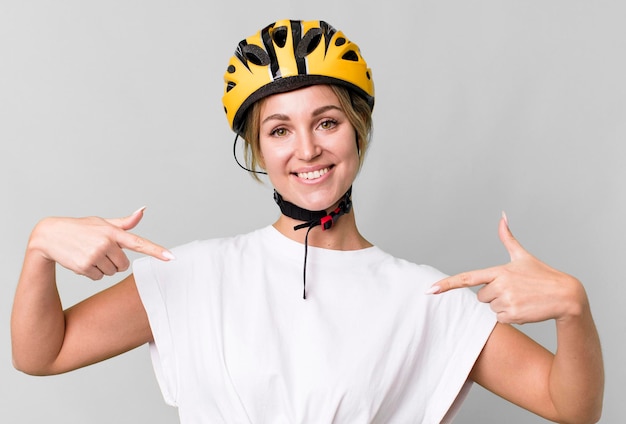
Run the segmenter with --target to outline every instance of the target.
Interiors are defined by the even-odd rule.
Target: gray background
[[[513,231],[529,250],[550,264],[579,277],[586,285],[603,343],[607,375],[603,423],[623,421],[624,344],[625,175],[623,142],[626,135],[626,6],[620,1],[417,1],[379,0],[298,2],[294,1],[118,1],[1,1],[0,6],[0,262],[0,421],[7,423],[177,423],[176,411],[162,403],[145,346],[108,362],[61,376],[38,378],[20,374],[11,367],[9,336],[10,306],[28,234],[39,218],[50,215],[121,217],[147,204],[146,216],[136,232],[170,247],[196,239],[236,234],[268,224],[278,215],[269,186],[258,185],[234,164],[231,156],[232,138],[221,107],[222,74],[238,40],[279,18],[325,19],[358,42],[376,80],[375,140],[365,167],[355,185],[354,199],[361,230],[369,239],[390,253],[452,273],[503,263],[508,258],[495,233],[501,209],[508,213]],[[538,423],[538,419],[475,386],[459,417],[459,423]],[[120,276],[95,283],[61,270],[60,291],[67,306],[119,280]],[[552,349],[555,345],[553,323],[526,325],[521,328]]]

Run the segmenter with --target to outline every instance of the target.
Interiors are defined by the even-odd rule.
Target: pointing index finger
[[[120,247],[150,256],[165,261],[175,260],[175,256],[167,249],[149,240],[131,233],[121,230],[117,241]]]
[[[440,294],[454,289],[472,287],[492,282],[496,278],[490,267],[486,269],[463,272],[462,273],[447,277],[437,282],[426,291],[426,294]]]

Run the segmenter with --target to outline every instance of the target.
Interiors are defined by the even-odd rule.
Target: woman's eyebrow
[[[312,114],[312,116],[317,116],[322,114],[330,110],[336,110],[343,111],[343,109],[336,105],[332,104],[324,106],[323,106],[314,110]]]
[[[263,124],[271,120],[275,120],[288,121],[289,119],[290,118],[286,115],[278,113],[270,115],[264,119],[263,120],[261,123]]]
[[[328,105],[322,106],[316,109],[312,112],[311,116],[315,117],[321,115],[330,110],[336,110],[343,111],[343,109],[336,105],[330,104],[332,105]],[[271,120],[288,121],[290,120],[289,116],[285,114],[280,113],[276,113],[268,116],[262,120],[261,125]]]

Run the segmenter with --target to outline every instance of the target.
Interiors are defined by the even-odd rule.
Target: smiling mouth
[[[318,170],[309,172],[307,172],[297,173],[296,175],[300,178],[302,179],[309,180],[317,179],[321,177],[327,173],[330,169],[329,167]]]

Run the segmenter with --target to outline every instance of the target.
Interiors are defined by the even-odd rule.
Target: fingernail
[[[435,294],[439,292],[441,290],[440,286],[436,285],[435,285],[431,287],[424,293],[427,294]]]
[[[166,250],[162,252],[163,257],[164,257],[169,260],[175,260],[176,258],[170,251]]]
[[[509,225],[508,218],[505,212],[506,211],[502,211],[502,217],[504,220],[508,228]]]
[[[138,214],[142,212],[146,209],[146,206],[142,206],[142,207],[135,211],[132,215],[134,215]]]

